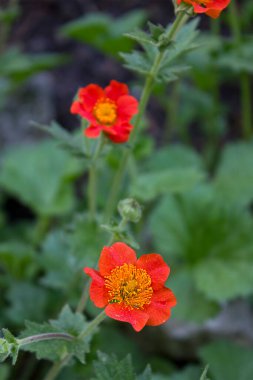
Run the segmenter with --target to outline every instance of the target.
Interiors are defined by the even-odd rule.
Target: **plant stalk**
[[[145,112],[158,71],[159,73],[160,66],[165,55],[166,51],[160,50],[157,54],[156,58],[150,71],[146,79],[143,91],[141,97],[139,105],[139,111],[134,121],[134,128],[131,134],[130,139],[130,143],[133,148],[136,141],[140,128],[140,124]],[[132,153],[132,149],[127,149],[124,153],[112,183],[111,191],[109,195],[105,211],[105,222],[109,221],[114,211],[115,205],[117,202],[123,176],[124,176],[127,164],[130,157]],[[172,41],[178,31],[184,24],[187,20],[189,16],[183,12],[179,12],[177,15],[175,20],[171,27],[168,31],[165,37],[168,42]]]

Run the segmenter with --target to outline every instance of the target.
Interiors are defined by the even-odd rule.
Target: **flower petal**
[[[176,299],[174,295],[170,289],[164,287],[153,294],[150,305],[149,304],[146,308],[145,306],[145,312],[149,314],[149,318],[147,324],[148,325],[152,326],[156,326],[164,323],[169,319],[171,314],[171,310],[170,309],[176,305]]]
[[[101,253],[99,261],[99,269],[102,276],[106,276],[110,274],[111,272],[116,266],[120,266],[126,263],[129,264],[134,264],[136,261],[136,254],[134,250],[124,243],[118,242],[109,247],[104,247]]]
[[[166,264],[161,255],[157,254],[145,254],[147,255],[143,255],[137,260],[136,267],[141,268],[146,270],[150,276],[152,280],[152,288],[155,290],[160,288],[164,286],[164,283],[167,279],[169,275],[170,271],[170,267]]]
[[[131,124],[127,123],[122,123],[122,124],[111,127],[104,126],[103,129],[108,138],[115,143],[124,143],[128,141],[130,133],[133,128],[133,127]]]
[[[147,313],[141,310],[130,310],[121,306],[120,304],[109,304],[105,309],[105,311],[106,315],[113,319],[124,322],[127,322],[131,324],[135,331],[140,332],[146,324],[148,320],[149,316]]]
[[[91,113],[95,105],[99,99],[104,97],[105,95],[104,90],[99,86],[95,84],[92,84],[80,89],[78,93],[79,100],[83,107],[83,109]]]
[[[126,95],[120,97],[117,102],[117,109],[118,121],[130,121],[134,114],[135,115],[138,111],[138,103],[137,99],[132,96],[128,95]]]
[[[116,101],[118,98],[124,95],[127,95],[129,91],[127,85],[123,83],[119,82],[115,80],[111,80],[110,85],[105,88],[105,92],[106,96],[112,100]]]
[[[104,285],[104,279],[100,274],[98,271],[94,270],[91,268],[86,267],[85,269],[84,267],[84,272],[92,278],[92,281],[90,287],[90,297],[96,306],[100,308],[105,307],[108,303],[108,294],[107,290]]]
[[[90,125],[89,127],[84,130],[84,135],[89,138],[95,138],[99,137],[99,136],[101,132],[101,127],[99,126],[94,125]]]

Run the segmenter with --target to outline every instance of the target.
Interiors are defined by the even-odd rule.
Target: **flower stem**
[[[139,111],[134,121],[134,128],[131,134],[130,141],[132,147],[136,141],[139,131],[140,127],[140,123],[142,119],[145,112],[146,107],[149,100],[156,76],[159,71],[161,63],[167,50],[159,50],[155,59],[152,67],[147,77],[141,97],[139,105]],[[132,154],[132,150],[128,148],[124,153],[112,183],[111,190],[108,199],[105,211],[105,220],[107,223],[110,219],[114,211],[115,205],[118,199],[118,193],[119,193],[122,181],[129,158]],[[174,22],[171,27],[168,31],[165,37],[168,43],[172,41],[178,31],[188,19],[188,15],[183,12],[179,12]]]
[[[71,340],[75,339],[75,337],[67,333],[45,333],[43,334],[39,334],[31,336],[21,339],[18,340],[19,346],[22,346],[33,343],[48,340]]]
[[[102,135],[99,140],[96,147],[95,151],[91,160],[89,171],[88,193],[88,200],[90,217],[93,222],[96,218],[97,202],[97,161],[100,154],[103,148],[105,141],[104,136]]]
[[[242,130],[243,136],[246,140],[251,138],[253,130],[252,129],[252,119],[251,106],[252,102],[251,95],[251,84],[249,76],[247,72],[241,72],[240,77],[241,104],[242,122]],[[229,7],[230,13],[230,26],[234,39],[235,43],[235,47],[240,45],[242,41],[242,35],[238,8],[235,0],[231,2]]]
[[[66,354],[62,359],[61,361],[54,363],[54,364],[44,378],[44,380],[55,380],[63,367],[68,364],[68,363],[72,356],[71,354]],[[94,320],[90,322],[87,328],[82,331],[79,335],[77,339],[83,339],[87,336],[91,334],[101,322],[105,319],[106,315],[104,311],[104,309]]]

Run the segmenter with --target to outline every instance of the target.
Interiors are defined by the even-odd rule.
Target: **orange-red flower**
[[[222,10],[226,8],[229,4],[231,0],[177,0],[178,6],[182,3],[186,3],[187,4],[192,5],[195,13],[205,13],[209,16],[213,18],[218,18]]]
[[[140,331],[145,325],[156,326],[162,324],[168,320],[170,316],[172,307],[176,305],[176,299],[172,291],[163,285],[169,276],[170,268],[164,261],[161,255],[155,253],[143,255],[137,260],[135,251],[124,243],[118,242],[111,246],[103,248],[99,261],[99,271],[89,268],[84,268],[85,273],[89,275],[92,279],[90,290],[90,295],[91,299],[97,307],[101,308],[105,307],[105,313],[110,317],[117,320],[130,323],[136,331]]]
[[[72,103],[71,110],[72,113],[77,114],[86,119],[91,123],[84,132],[87,137],[92,138],[97,138],[103,130],[109,139],[116,143],[124,143],[129,139],[129,135],[133,127],[130,123],[131,117],[138,112],[138,102],[134,97],[129,95],[128,85],[112,80],[109,85],[104,89],[95,84],[91,84],[79,90],[78,95],[78,99]]]

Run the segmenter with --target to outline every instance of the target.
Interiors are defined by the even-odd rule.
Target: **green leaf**
[[[7,329],[2,329],[4,339],[0,339],[0,362],[2,362],[8,358],[9,357],[13,358],[12,359],[12,365],[15,365],[18,355],[19,349],[19,345],[17,340],[11,332]]]
[[[91,339],[91,335],[81,339],[78,338],[79,335],[88,325],[83,315],[79,313],[73,313],[69,307],[70,306],[65,306],[61,312],[58,319],[49,321],[49,323],[39,324],[32,322],[26,322],[26,329],[22,332],[21,337],[22,338],[43,333],[58,332],[65,332],[77,338],[71,341],[59,340],[52,340],[36,342],[22,346],[22,350],[33,352],[36,354],[37,359],[45,359],[53,361],[61,360],[65,355],[70,354],[77,358],[81,363],[85,364],[85,354],[89,351],[89,347]]]
[[[244,42],[239,44],[238,46],[234,46],[234,42],[230,43],[230,45],[226,50],[226,45],[225,47],[220,55],[216,59],[216,64],[219,68],[228,69],[235,73],[239,73],[244,72],[251,74],[253,73],[253,68],[251,63],[253,59],[253,40],[251,36],[249,39]]]
[[[63,35],[91,45],[95,47],[99,50],[105,53],[117,56],[119,50],[124,51],[130,51],[133,46],[133,42],[126,38],[123,34],[131,31],[137,27],[142,25],[146,17],[146,13],[143,11],[137,11],[135,10],[116,20],[103,13],[91,13],[88,15],[67,24],[60,29],[60,33]]]
[[[141,375],[137,376],[133,367],[131,356],[127,355],[124,359],[120,360],[113,354],[112,355],[108,355],[104,353],[98,352],[98,360],[93,362],[94,371],[95,375],[91,380],[119,380],[117,379],[126,380],[151,380],[151,371],[148,366]]]
[[[23,321],[27,319],[40,320],[43,316],[45,311],[45,307],[47,302],[47,295],[45,289],[42,288],[27,282],[16,282],[12,281],[10,286],[6,294],[6,296],[9,305],[6,309],[6,316],[8,320],[14,322],[14,323],[23,325]],[[36,309],[34,306],[36,303]]]
[[[83,281],[83,270],[84,266],[94,266],[98,259],[100,253],[104,244],[106,233],[96,224],[90,221],[88,217],[82,216],[76,216],[72,223],[68,224],[65,230],[57,231],[50,233],[43,244],[41,258],[41,265],[45,270],[46,274],[43,278],[42,282],[47,286],[67,291],[72,288],[74,288]]]
[[[74,134],[69,132],[62,127],[57,123],[53,121],[50,125],[42,125],[37,123],[33,123],[34,126],[50,134],[56,141],[59,145],[61,147],[67,151],[68,152],[78,157],[80,157],[84,158],[87,154],[85,150],[84,138],[83,135],[82,131],[77,131],[79,132]]]
[[[200,350],[200,356],[204,362],[209,363],[210,367],[210,371],[213,380],[252,380],[253,368],[253,363],[252,359],[253,355],[253,351],[252,348],[247,348],[247,347],[225,342],[215,342],[205,347]]]
[[[143,201],[149,201],[162,194],[166,193],[175,192],[174,193],[187,191],[195,186],[199,182],[203,181],[204,177],[201,160],[197,154],[188,148],[179,145],[169,148],[164,148],[153,154],[151,158],[144,162],[143,167],[144,174],[139,174],[135,181],[130,188],[131,195]]]
[[[164,252],[175,267],[175,270],[184,269],[188,270],[194,282],[194,286],[209,299],[215,301],[222,301],[245,295],[252,294],[253,273],[251,269],[253,262],[253,226],[251,217],[246,211],[227,204],[208,188],[201,188],[176,196],[166,196],[158,205],[151,216],[150,223],[150,230],[153,235],[155,247],[158,252]]]
[[[37,213],[41,215],[54,215],[63,214],[71,210],[74,204],[73,187],[71,182],[81,173],[82,169],[81,163],[72,157],[65,151],[61,149],[54,143],[50,141],[43,141],[43,142],[28,146],[16,147],[11,150],[6,152],[3,157],[2,168],[0,175],[0,184],[6,191],[15,196],[22,202],[33,209]]]
[[[35,253],[31,246],[27,245],[20,241],[13,240],[12,242],[2,242],[0,245],[0,254],[1,268],[5,270],[9,274],[13,277],[17,279],[25,278],[29,277],[33,275],[36,269],[36,262]]]
[[[175,373],[170,376],[169,380],[197,380],[199,379],[201,375],[201,371],[199,367],[193,366],[189,366],[182,370]]]
[[[66,56],[58,54],[27,54],[23,53],[17,48],[11,48],[6,51],[0,58],[0,77],[6,77],[13,81],[17,83],[21,82],[25,80],[32,75],[42,71],[51,69],[55,67],[63,64],[68,61]]]
[[[149,201],[153,199],[162,194],[171,192],[174,193],[179,193],[187,191],[193,188],[198,183],[204,180],[204,174],[195,169],[168,169],[164,170],[142,174],[138,175],[138,177],[131,187],[130,192],[131,196],[135,197],[142,201]]]
[[[246,207],[253,199],[253,144],[251,143],[234,143],[226,146],[222,154],[221,161],[214,179],[214,184],[217,191],[228,201],[235,202]]]

